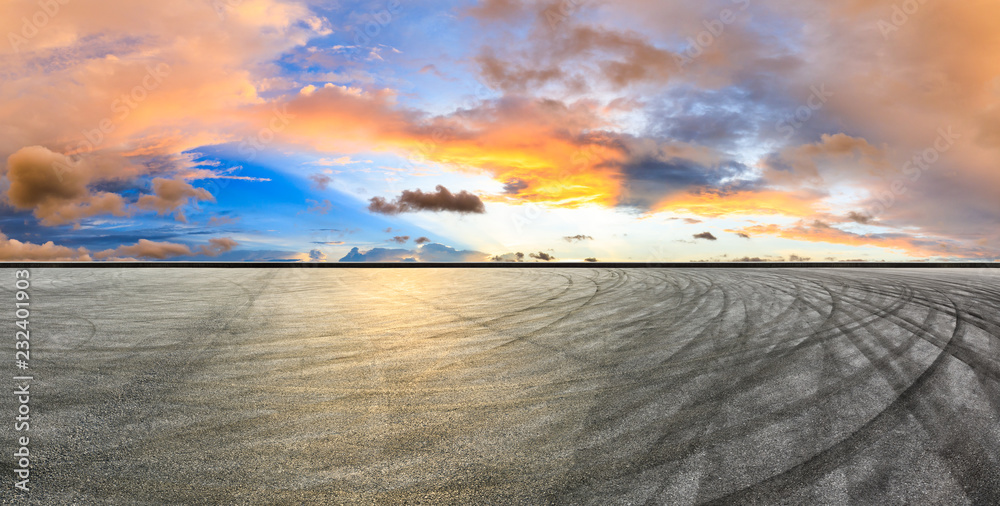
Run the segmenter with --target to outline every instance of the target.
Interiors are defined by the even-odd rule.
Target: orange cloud
[[[763,162],[764,168],[764,178],[770,183],[796,187],[803,184],[823,186],[846,180],[856,180],[865,176],[875,176],[892,172],[894,167],[887,161],[884,149],[872,145],[865,139],[839,133],[834,135],[822,134],[819,142],[790,147]]]
[[[10,239],[0,232],[0,261],[20,262],[31,261],[88,261],[92,260],[87,250],[82,247],[75,249],[56,245],[51,241],[41,244],[24,243],[15,239]]]
[[[125,200],[119,195],[114,193],[90,191],[88,185],[107,176],[114,177],[114,172],[98,160],[73,161],[68,157],[39,146],[32,146],[21,149],[7,158],[5,175],[10,183],[6,193],[7,200],[17,209],[32,210],[44,225],[57,225],[79,221],[83,218],[103,214],[127,216]]]
[[[855,234],[822,224],[816,224],[809,226],[802,224],[792,227],[784,227],[773,224],[746,227],[736,230],[726,230],[729,232],[747,234],[751,236],[765,235],[800,241],[830,243],[851,246],[870,246],[894,250],[911,257],[946,257],[975,258],[986,256],[980,248],[970,247],[953,241],[935,238],[923,238],[900,234]]]
[[[698,192],[686,193],[662,202],[654,208],[656,212],[666,211],[684,214],[690,214],[713,218],[731,215],[780,215],[798,217],[814,215],[817,202],[815,196],[808,193],[796,193],[773,190],[763,190],[723,191],[708,190]]]
[[[140,239],[135,245],[124,245],[112,250],[106,250],[99,252],[94,255],[97,259],[106,260],[119,260],[123,257],[145,258],[150,259],[163,260],[179,256],[190,256],[194,255],[217,256],[234,248],[238,243],[230,238],[211,238],[208,245],[202,245],[193,249],[187,245],[176,243],[151,241],[146,239]]]
[[[430,161],[447,165],[459,170],[484,171],[501,181],[521,180],[525,186],[517,195],[517,201],[547,201],[569,206],[591,203],[614,204],[620,191],[614,161],[623,157],[617,138],[592,132],[609,125],[599,117],[596,104],[582,101],[567,105],[556,101],[509,98],[468,110],[460,110],[449,116],[427,118],[415,111],[394,107],[395,94],[388,90],[361,92],[328,85],[294,97],[287,104],[287,114],[294,117],[280,136],[285,142],[298,142],[333,151],[346,152],[372,148],[407,153],[412,162]],[[258,114],[268,114],[262,107]]]
[[[246,0],[239,2],[214,2],[221,12],[203,0],[180,0],[166,4],[110,0],[97,3],[51,2],[58,10],[20,42],[0,44],[0,62],[4,69],[4,79],[0,81],[0,96],[14,99],[0,101],[0,124],[5,126],[0,137],[0,160],[27,146],[41,146],[62,154],[94,155],[106,159],[120,158],[116,176],[121,179],[146,171],[155,164],[142,163],[158,157],[172,161],[157,172],[169,174],[191,168],[189,159],[177,155],[195,147],[236,140],[254,125],[239,126],[239,111],[264,101],[256,92],[270,76],[265,64],[291,48],[304,44],[310,37],[330,31],[300,1]],[[38,3],[14,2],[4,6],[4,16],[0,17],[0,34],[22,34],[24,21],[43,14]],[[67,212],[49,222],[62,223],[95,211],[98,203]],[[120,208],[106,197],[100,203],[106,212]]]
[[[178,221],[187,222],[186,217],[180,209],[190,201],[214,201],[214,197],[206,190],[199,188],[195,188],[190,184],[181,180],[171,180],[160,178],[153,178],[153,195],[143,195],[138,199],[137,206],[141,208],[155,210],[160,216],[172,212]]]

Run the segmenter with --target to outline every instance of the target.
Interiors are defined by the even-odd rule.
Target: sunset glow
[[[1000,41],[1000,5],[993,1],[806,0],[604,1],[593,0],[377,1],[183,0],[168,2],[5,1],[0,18],[0,152],[1,164],[0,260],[471,261],[522,259],[529,261],[680,261],[742,259],[997,261],[1000,257]]]

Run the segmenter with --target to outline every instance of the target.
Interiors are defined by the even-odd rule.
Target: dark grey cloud
[[[819,134],[831,131],[840,131],[840,127],[822,111],[814,111],[808,121],[802,122],[794,119],[795,112],[805,104],[813,92],[810,88],[779,73],[760,72],[749,70],[736,75],[730,85],[719,87],[701,88],[693,84],[675,86],[658,96],[650,97],[647,110],[648,128],[645,134],[652,137],[678,140],[726,151],[730,151],[749,144],[758,144],[763,141],[784,140],[795,143],[817,138]],[[766,65],[784,65],[797,66],[803,62],[787,55],[775,59],[772,54],[768,54]]]
[[[696,239],[703,239],[712,241],[716,241],[717,239],[714,235],[709,232],[705,232],[692,235]]]
[[[394,236],[393,238],[388,241],[399,243],[397,244],[403,244],[407,242],[410,238],[410,236]]]
[[[517,178],[512,178],[514,179],[507,180],[504,185],[504,194],[517,194],[521,191],[528,188],[529,184],[525,181]]]
[[[413,241],[417,244],[422,244],[431,242],[431,240],[425,236],[421,236]]]
[[[729,161],[712,166],[706,166],[690,160],[668,156],[662,153],[642,155],[627,162],[619,168],[623,182],[623,192],[618,205],[647,209],[668,196],[684,192],[712,189],[726,189],[733,190],[740,186],[752,185],[747,181],[733,182],[734,178],[744,177],[752,170],[741,162]]]
[[[793,254],[791,256],[790,254],[788,261],[791,262],[807,262],[811,260],[811,258],[809,257],[803,257]]]
[[[847,214],[847,219],[856,223],[863,224],[869,224],[874,221],[874,217],[868,214],[852,211]]]
[[[760,103],[748,99],[752,91],[738,85],[717,89],[704,90],[691,86],[678,86],[653,103],[647,112],[650,119],[649,135],[657,137],[722,148],[732,148],[737,146],[741,140],[756,136],[758,131],[776,122],[771,112],[762,108]]]
[[[742,232],[736,232],[736,235],[742,238],[746,239],[750,239],[750,235],[746,233]]]
[[[506,253],[492,256],[489,261],[496,262],[523,262],[525,255],[521,252],[517,252],[515,253]]]
[[[333,181],[333,178],[325,174],[317,173],[309,176],[309,178],[312,182],[315,189],[320,190],[326,190],[331,182]]]
[[[552,261],[556,260],[554,256],[544,252],[540,252],[536,253],[529,253],[529,257],[544,261]]]
[[[595,258],[591,257],[589,258],[585,258],[584,261],[587,262],[597,262],[599,261]]]
[[[684,221],[687,224],[698,224],[703,222],[703,220],[692,218],[685,218],[673,217],[668,219],[672,221],[680,220]]]
[[[389,201],[382,197],[373,197],[368,208],[370,212],[390,215],[422,211],[431,211],[438,212],[445,211],[465,214],[476,213],[480,214],[485,213],[485,206],[479,197],[469,192],[464,190],[454,194],[442,185],[438,185],[435,192],[426,193],[421,190],[405,190],[394,201]]]
[[[589,240],[593,240],[593,236],[579,234],[574,236],[566,236],[562,238],[568,242]]]

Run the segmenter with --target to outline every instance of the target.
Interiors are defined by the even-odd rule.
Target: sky
[[[69,261],[193,260],[315,262],[362,261],[869,261],[998,261],[1000,253],[1000,6],[995,0],[712,0],[408,1],[174,0],[167,2],[52,0],[2,0],[0,13],[0,261]]]

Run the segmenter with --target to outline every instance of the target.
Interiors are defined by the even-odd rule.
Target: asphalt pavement
[[[0,396],[1,439],[0,498],[5,503],[64,504],[441,504],[1000,504],[1000,276],[997,269],[613,269],[597,267],[586,269],[33,269],[31,277],[31,493],[14,490],[16,397]],[[13,319],[0,375],[15,377]],[[1,269],[2,293],[14,311],[14,270]]]

